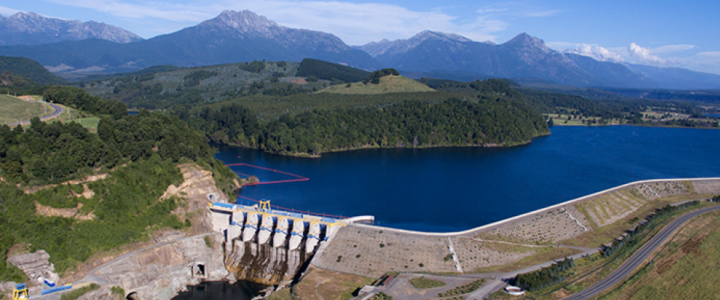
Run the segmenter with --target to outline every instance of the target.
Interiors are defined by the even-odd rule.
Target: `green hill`
[[[389,75],[380,78],[380,82],[378,84],[359,82],[330,86],[318,92],[320,93],[353,94],[376,94],[399,93],[428,92],[435,92],[435,90],[426,85],[411,79],[402,76]]]
[[[36,116],[40,116],[46,112],[43,104],[35,102],[28,102],[12,96],[0,95],[0,124],[5,124],[17,122],[19,120],[26,121]]]
[[[16,57],[0,56],[0,73],[9,72],[15,75],[19,75],[39,84],[62,84],[67,82],[65,80],[53,74],[44,68],[42,65],[35,61],[24,57]]]
[[[306,58],[302,60],[296,76],[309,77],[313,76],[319,79],[328,80],[338,80],[346,83],[349,82],[353,82],[362,81],[370,75],[370,72],[365,71],[341,65],[319,60]]]

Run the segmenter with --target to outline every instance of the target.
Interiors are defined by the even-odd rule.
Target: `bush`
[[[565,258],[567,259],[537,271],[517,275],[515,285],[529,291],[536,291],[553,285],[566,280],[567,274],[576,266],[572,258]]]

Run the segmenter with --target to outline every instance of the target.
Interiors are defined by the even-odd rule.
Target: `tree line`
[[[204,132],[213,142],[257,148],[268,152],[298,155],[317,155],[323,152],[370,147],[420,147],[453,146],[513,145],[527,142],[534,137],[548,133],[547,125],[542,117],[520,99],[477,99],[472,101],[452,98],[435,103],[416,101],[405,101],[378,106],[332,109],[317,109],[296,114],[286,114],[268,122],[259,122],[254,112],[238,104],[232,104],[200,110],[197,115],[183,115],[192,126]]]

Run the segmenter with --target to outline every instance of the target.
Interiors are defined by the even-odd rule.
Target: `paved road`
[[[642,247],[620,267],[610,275],[594,285],[580,292],[566,298],[566,300],[580,300],[589,299],[613,286],[623,280],[628,276],[655,250],[678,229],[691,219],[699,215],[712,211],[720,209],[720,206],[714,206],[692,212],[684,215],[673,221]]]

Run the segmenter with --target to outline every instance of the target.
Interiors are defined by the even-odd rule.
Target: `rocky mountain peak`
[[[521,33],[512,39],[502,45],[504,46],[508,46],[528,48],[536,48],[541,50],[544,52],[548,52],[551,50],[545,45],[544,41],[538,38],[531,36],[526,33]]]
[[[450,33],[435,32],[433,31],[426,30],[417,34],[409,40],[417,39],[422,41],[433,38],[438,39],[459,42],[473,42],[471,40],[459,35]]]
[[[277,23],[269,20],[266,17],[258,15],[248,10],[245,10],[238,12],[230,10],[225,10],[215,18],[204,22],[200,25],[223,27],[231,28],[241,33],[261,34],[266,35],[269,33],[270,29],[280,27]]]
[[[471,40],[459,35],[425,30],[408,39],[400,39],[393,41],[391,41],[384,39],[379,42],[372,42],[360,47],[359,48],[367,52],[372,56],[376,56],[391,52],[394,53],[406,53],[425,41],[433,39],[456,43],[473,42]]]
[[[65,20],[50,18],[31,12],[18,12],[6,18],[0,18],[0,45],[13,45],[22,44],[29,45],[53,43],[63,41],[81,40],[91,38],[97,38],[122,43],[134,42],[142,40],[142,38],[128,31],[118,27],[92,21],[84,23],[76,20]]]

